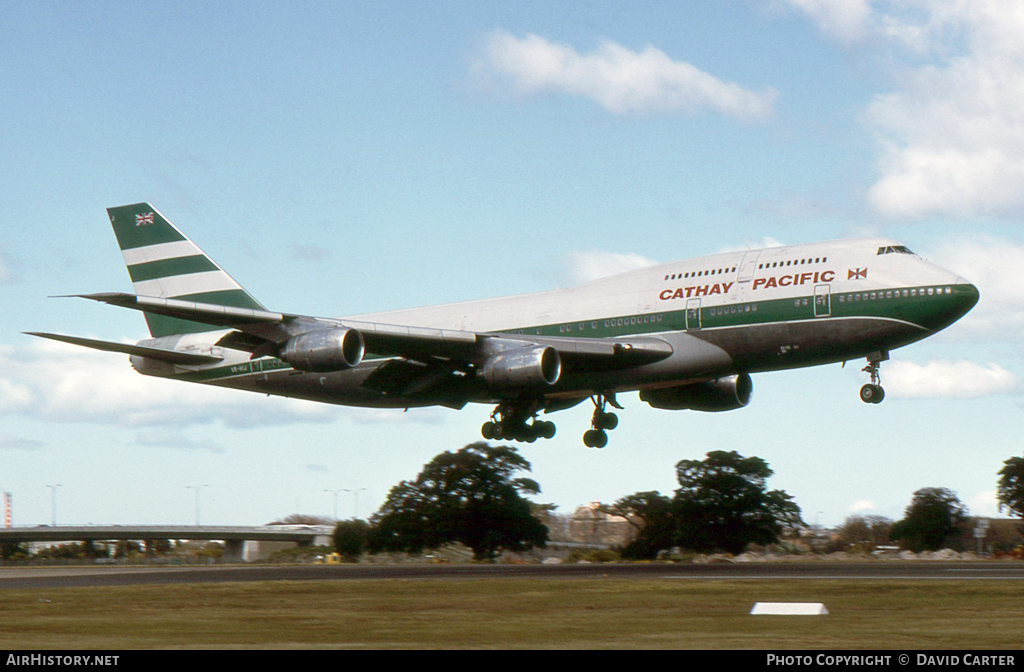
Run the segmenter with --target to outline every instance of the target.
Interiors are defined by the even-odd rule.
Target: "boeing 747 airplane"
[[[655,409],[721,411],[745,407],[752,396],[751,373],[866,359],[870,381],[859,390],[863,402],[879,403],[884,396],[878,368],[892,350],[932,335],[965,315],[979,301],[978,289],[960,276],[928,263],[899,243],[882,239],[849,240],[723,253],[634,270],[568,289],[341,318],[325,318],[274,312],[264,307],[152,206],[142,203],[107,209],[135,292],[76,295],[143,312],[152,337],[134,345],[31,331],[36,336],[130,356],[132,366],[142,374],[343,405],[398,408],[438,405],[459,409],[472,402],[496,405],[482,431],[484,438],[530,442],[555,435],[555,424],[539,417],[592,399],[595,407],[591,427],[582,438],[587,446],[602,448],[618,423],[616,394],[633,390]]]

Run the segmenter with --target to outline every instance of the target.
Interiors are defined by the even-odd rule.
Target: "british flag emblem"
[[[150,225],[154,223],[154,216],[152,212],[148,212],[150,213],[138,214],[135,215],[135,225],[137,226]]]
[[[867,268],[858,268],[856,269],[848,269],[848,280],[853,280],[866,279],[868,270]]]

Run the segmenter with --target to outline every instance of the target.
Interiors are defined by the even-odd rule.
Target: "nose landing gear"
[[[867,356],[868,365],[861,370],[870,374],[871,382],[861,387],[859,396],[863,402],[875,404],[881,403],[885,395],[884,390],[880,384],[879,366],[881,362],[889,359],[887,352],[882,351],[873,353]]]

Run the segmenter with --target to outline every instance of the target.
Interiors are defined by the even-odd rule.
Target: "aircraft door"
[[[250,360],[250,368],[254,381],[259,388],[268,388],[268,377],[267,372],[264,366],[266,360],[259,358],[260,359]]]
[[[814,313],[815,317],[825,317],[830,316],[830,285],[826,284],[816,285],[814,292]]]
[[[701,327],[701,299],[695,298],[687,300],[686,307],[686,330],[699,330]]]
[[[749,282],[753,277],[756,266],[756,263],[761,251],[745,252],[740,264],[737,277],[738,282],[742,283]]]

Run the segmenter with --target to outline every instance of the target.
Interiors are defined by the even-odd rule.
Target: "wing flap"
[[[556,349],[563,358],[614,362],[619,366],[633,366],[662,360],[673,354],[673,347],[667,342],[658,338],[641,336],[625,338],[576,338],[529,336],[514,334],[492,334],[488,338],[522,341],[530,344],[545,345]]]

